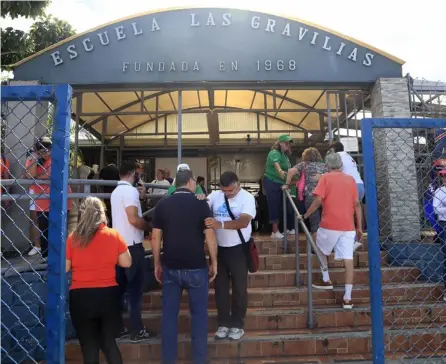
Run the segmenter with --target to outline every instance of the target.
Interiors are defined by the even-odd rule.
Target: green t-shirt
[[[173,194],[176,190],[176,187],[173,183],[168,189],[167,195],[169,196]],[[197,183],[195,194],[197,195],[202,194],[204,193],[201,187]]]
[[[286,172],[291,168],[291,164],[288,155],[277,150],[271,150],[268,155],[265,168],[265,177],[276,183],[284,184],[286,182],[280,176],[280,175],[274,166],[275,163],[278,163],[282,170]]]

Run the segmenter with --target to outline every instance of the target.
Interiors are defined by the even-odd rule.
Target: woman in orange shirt
[[[131,258],[127,245],[121,235],[115,230],[107,227],[107,222],[104,205],[101,200],[95,197],[88,197],[83,202],[80,208],[80,221],[75,231],[68,237],[66,245],[66,272],[72,270],[72,280],[69,297],[69,304],[72,321],[78,337],[83,354],[84,363],[99,364],[99,351],[102,350],[109,364],[122,364],[122,358],[115,337],[119,330],[120,320],[120,294],[116,279],[115,265],[127,268],[131,266]]]

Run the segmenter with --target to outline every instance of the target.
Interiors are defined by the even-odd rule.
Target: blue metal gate
[[[435,220],[439,218],[438,209],[425,207],[433,204],[432,197],[439,186],[438,172],[446,167],[446,148],[439,148],[438,137],[446,130],[446,119],[363,119],[361,127],[365,177],[369,256],[373,359],[374,363],[384,363],[386,359],[398,362],[444,362],[446,358],[446,295],[444,284],[446,276],[446,231],[435,231]]]
[[[67,228],[67,192],[69,168],[69,154],[72,88],[68,85],[42,86],[1,86],[2,112],[2,181],[1,198],[2,270],[1,283],[2,287],[1,356],[2,363],[38,362],[45,359],[47,363],[63,363],[65,359],[65,335],[67,283],[65,271],[65,244]],[[45,165],[42,155],[51,156],[50,164],[40,168],[44,171],[39,175],[31,175],[31,165]],[[48,243],[48,254],[42,250],[30,256],[32,246],[42,241],[42,236]],[[40,140],[52,140],[52,147],[43,142],[40,150],[35,142]],[[29,184],[19,184],[18,179],[29,178]],[[49,202],[49,208],[42,207],[44,201]]]

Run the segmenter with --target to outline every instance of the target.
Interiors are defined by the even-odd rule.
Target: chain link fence
[[[373,346],[373,355],[376,363],[382,363],[385,359],[406,362],[438,363],[446,361],[446,177],[442,178],[446,162],[446,119],[367,119],[363,121],[363,148],[367,206]]]
[[[2,175],[1,192],[1,291],[2,318],[1,323],[1,363],[36,363],[45,359],[50,363],[60,362],[64,355],[66,302],[65,249],[67,214],[71,204],[67,200],[67,183],[69,164],[69,127],[71,119],[71,88],[66,85],[54,86],[2,86],[1,123],[1,146],[2,150],[1,171]]]

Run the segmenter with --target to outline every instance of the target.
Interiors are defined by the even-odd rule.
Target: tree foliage
[[[14,29],[9,27],[1,30],[1,58],[2,70],[8,70],[9,66],[23,59],[54,44],[75,34],[75,31],[69,23],[49,15],[42,17],[31,26],[29,33]]]
[[[30,38],[33,44],[33,51],[34,53],[42,50],[54,44],[75,34],[75,31],[71,25],[67,22],[54,17],[54,18],[50,15],[43,17],[33,24],[29,33]]]
[[[31,40],[28,34],[23,31],[15,29],[9,27],[5,29],[1,28],[1,58],[2,68],[7,65],[11,65],[28,56],[33,53],[33,45]]]
[[[21,16],[34,19],[45,14],[45,10],[51,2],[50,0],[43,1],[1,1],[1,15],[4,19],[6,16],[10,16],[13,19],[17,18]]]

